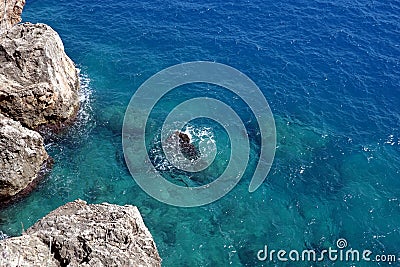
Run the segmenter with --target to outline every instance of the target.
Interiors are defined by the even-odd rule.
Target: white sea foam
[[[92,116],[93,112],[92,107],[92,89],[90,85],[90,81],[91,81],[89,77],[86,73],[82,73],[80,69],[78,69],[80,84],[79,100],[80,104],[80,108],[77,115],[77,123],[80,123],[85,124],[93,119]]]
[[[0,240],[4,240],[5,239],[10,237],[8,236],[1,231],[0,232]]]
[[[79,96],[79,105],[80,107],[77,113],[76,118],[72,125],[68,129],[65,135],[62,136],[63,139],[67,139],[72,138],[74,142],[86,139],[91,131],[95,125],[95,121],[93,117],[93,111],[92,104],[93,100],[92,95],[93,91],[90,84],[90,79],[88,75],[77,68],[79,76],[80,85]],[[50,131],[46,132],[46,137],[47,141],[45,146],[47,150],[52,147],[58,143],[60,136]]]
[[[210,157],[214,158],[216,152],[215,139],[213,129],[210,127],[196,127],[192,125],[188,125],[181,131],[190,137],[190,142],[196,145],[200,151],[200,158],[204,159],[208,159]],[[171,170],[177,166],[168,161],[167,158],[161,156],[162,149],[161,143],[158,136],[153,140],[154,148],[150,150],[150,154],[154,155],[153,159],[153,163],[156,169],[160,171],[166,171]],[[172,155],[173,159],[176,160],[182,155],[177,150],[176,155]],[[175,132],[180,130],[177,129],[173,131],[172,130],[171,135]]]

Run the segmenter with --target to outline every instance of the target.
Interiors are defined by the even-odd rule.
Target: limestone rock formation
[[[4,0],[0,1],[0,34],[8,29],[9,29],[14,25],[20,22],[21,22],[21,15],[23,8],[25,4],[25,0]]]
[[[26,267],[40,267],[42,266],[55,267],[59,266],[58,261],[52,256],[48,246],[45,245],[37,236],[33,235],[24,235],[19,237],[11,238],[0,241],[0,266],[5,267],[23,266]]]
[[[11,120],[0,113],[0,202],[7,200],[26,190],[35,182],[48,161],[49,157],[45,150],[43,143],[43,139],[40,134],[24,127],[18,122]]]
[[[48,253],[51,246],[51,259],[48,266],[162,266],[156,246],[137,208],[129,205],[119,206],[105,203],[88,205],[83,200],[76,200],[56,209],[33,225],[22,237],[10,238],[0,241],[0,251],[6,251],[8,257],[3,257],[5,261],[2,266],[6,266],[19,257],[26,262],[30,262],[30,266],[46,266],[49,257],[42,257],[45,253],[45,247]],[[32,262],[33,250],[37,250],[36,261]],[[26,251],[18,247],[32,247]],[[53,259],[57,260],[57,264],[53,265]]]
[[[31,129],[36,129],[41,125],[54,126],[61,126],[74,118],[79,107],[78,91],[79,87],[79,77],[74,64],[70,58],[65,54],[63,44],[58,34],[49,25],[25,23],[16,25],[0,36],[0,111]]]
[[[88,205],[82,201],[75,201],[57,209],[31,227],[27,232],[36,234],[46,243],[50,243],[50,237],[52,237],[52,247],[62,265],[69,265],[74,266],[85,263],[89,265],[118,266],[137,266],[141,265],[152,266],[156,266],[159,261],[159,257],[153,240],[143,221],[137,208],[132,206],[128,206],[122,207],[108,204],[94,205]]]

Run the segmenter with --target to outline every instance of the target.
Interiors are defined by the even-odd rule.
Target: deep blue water
[[[51,174],[28,198],[0,212],[0,230],[10,236],[20,234],[22,225],[27,228],[56,207],[78,198],[94,203],[106,202],[137,205],[156,241],[164,266],[235,266],[274,265],[257,261],[256,253],[266,245],[275,249],[321,249],[336,245],[336,239],[345,238],[351,248],[372,250],[376,254],[400,254],[400,1],[209,1],[162,1],[28,0],[23,15],[23,21],[47,23],[59,32],[67,53],[81,70],[83,87],[82,108],[77,122],[66,134],[48,139],[48,150],[56,162]],[[175,64],[200,60],[228,64],[249,76],[261,89],[268,101],[275,117],[277,132],[277,151],[272,169],[262,187],[252,194],[247,191],[250,178],[247,174],[235,189],[219,201],[199,208],[177,208],[160,203],[143,192],[131,177],[124,163],[121,141],[121,130],[124,113],[131,97],[140,85],[153,74]],[[347,263],[322,262],[312,266],[351,266]],[[177,104],[188,95],[178,91],[174,98]],[[247,109],[237,105],[238,112],[245,116]],[[276,266],[294,266],[289,264],[275,262]],[[257,150],[257,143],[254,139],[252,150]]]

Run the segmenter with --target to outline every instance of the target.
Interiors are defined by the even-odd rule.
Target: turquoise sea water
[[[52,172],[28,198],[0,211],[0,231],[10,236],[19,234],[53,209],[79,197],[91,203],[105,202],[137,205],[154,237],[165,266],[351,266],[351,263],[337,262],[304,263],[258,262],[256,253],[266,245],[274,249],[314,249],[318,251],[331,246],[335,248],[338,238],[346,238],[349,248],[369,249],[376,254],[400,254],[400,1],[394,1],[229,1],[194,1],[28,0],[23,15],[23,21],[47,23],[59,32],[64,42],[66,52],[80,68],[83,88],[82,107],[76,124],[64,134],[47,138],[47,147],[55,162]],[[122,120],[130,98],[140,85],[153,74],[175,64],[199,60],[214,61],[230,65],[248,75],[262,90],[275,116],[277,132],[277,149],[274,164],[264,184],[254,194],[247,191],[256,162],[252,160],[247,173],[234,190],[217,202],[199,208],[179,208],[160,203],[144,193],[131,177],[125,165],[121,141]],[[252,119],[246,107],[214,88],[199,87],[178,91],[157,109],[160,113],[187,98],[205,92],[231,104],[242,117]],[[223,132],[215,125],[203,123],[212,130],[213,138],[221,148],[230,149]],[[253,125],[249,123],[253,159],[257,156],[257,138],[252,135]],[[227,154],[221,153],[212,171],[221,172]],[[155,115],[154,125],[160,124]],[[362,262],[355,266],[368,266]]]

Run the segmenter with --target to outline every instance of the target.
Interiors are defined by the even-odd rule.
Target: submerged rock
[[[182,153],[187,159],[191,160],[195,160],[199,158],[199,152],[196,147],[192,144],[190,138],[187,134],[180,132],[179,133],[179,140],[180,148]]]
[[[166,142],[173,145],[173,144],[178,143],[179,145],[180,152],[182,153],[184,157],[190,160],[196,160],[199,158],[200,154],[197,148],[191,142],[191,141],[190,137],[186,134],[182,132],[178,131],[177,131],[167,138]]]
[[[15,121],[0,114],[0,202],[4,202],[13,198],[22,193],[31,189],[40,176],[43,169],[48,161],[49,157],[44,147],[43,140],[40,134],[36,132],[23,127],[20,123]]]
[[[36,129],[40,126],[61,126],[74,119],[79,107],[78,91],[79,87],[79,79],[77,70],[71,59],[65,54],[63,44],[58,34],[49,25],[25,23],[16,25],[0,36],[0,112],[20,122],[25,126],[31,129]]]
[[[25,0],[5,0],[0,1],[0,34],[8,29],[9,29],[14,25],[20,22],[21,22],[21,16],[23,8],[25,4]]]

